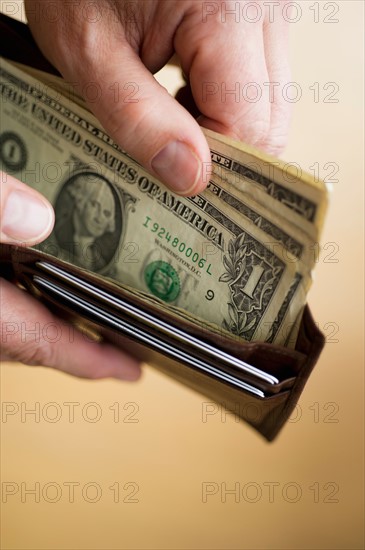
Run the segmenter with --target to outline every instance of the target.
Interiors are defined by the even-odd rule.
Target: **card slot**
[[[182,383],[191,389],[221,405],[225,409],[248,423],[263,434],[268,440],[272,439],[271,434],[277,432],[278,420],[286,406],[292,390],[287,389],[275,394],[262,396],[255,392],[251,392],[248,388],[232,382],[227,377],[217,376],[212,372],[196,368],[190,362],[186,363],[179,358],[173,357],[159,350],[146,351],[148,346],[139,344],[135,339],[122,336],[119,329],[109,328],[101,324],[96,320],[92,320],[92,326],[99,329],[106,334],[111,342],[123,347],[126,351],[147,362],[163,373]],[[75,307],[62,304],[62,313],[69,312],[75,319]],[[59,311],[60,303],[58,298],[47,297],[47,301]],[[83,320],[87,317],[82,311]],[[142,358],[139,354],[143,350]]]
[[[255,395],[259,397],[265,397],[264,392],[258,388],[251,385],[236,377],[234,377],[224,370],[216,367],[190,354],[183,350],[171,345],[167,340],[147,332],[136,323],[132,324],[124,319],[111,314],[99,308],[68,290],[57,285],[38,276],[33,276],[33,285],[43,294],[48,295],[54,298],[61,298],[87,318],[97,322],[106,324],[110,327],[122,331],[122,333],[135,340],[154,349],[159,352],[181,361],[199,370]]]
[[[47,272],[47,276],[68,288],[74,288],[89,300],[93,300],[98,307],[103,303],[103,307],[113,314],[122,312],[133,318],[148,324],[153,328],[163,332],[168,336],[176,339],[179,345],[185,344],[189,346],[188,350],[191,354],[191,345],[198,352],[205,351],[204,358],[208,355],[217,362],[230,375],[256,386],[267,394],[274,394],[289,388],[294,384],[294,377],[290,375],[280,378],[260,370],[253,365],[242,361],[213,346],[201,339],[191,335],[175,326],[168,325],[156,315],[152,315],[116,296],[92,285],[86,281],[80,279],[54,266],[44,262],[37,262],[37,267]]]
[[[215,335],[196,324],[185,322],[180,324],[182,328],[176,327],[176,321],[160,310],[156,314],[156,309],[149,304],[144,304],[134,296],[128,296],[129,300],[133,299],[133,304],[129,303],[129,307],[140,313],[144,312],[144,321],[151,324],[151,316],[155,327],[158,322],[158,330],[167,330],[170,335],[179,341],[189,339],[189,344],[196,348],[204,347],[208,354],[230,367],[243,370],[247,374],[273,385],[293,379],[299,371],[306,356],[296,351],[277,347],[277,353],[270,353],[273,349],[273,345],[262,343],[250,343],[233,339],[221,334]],[[47,261],[37,261],[35,267],[36,271],[45,272],[51,277],[76,288],[85,295],[92,295],[97,297],[98,302],[102,302],[118,311],[121,299],[125,302],[128,291],[118,287],[118,296],[115,295],[115,285],[108,284],[108,281],[103,281],[102,289],[99,281],[94,280],[93,274],[87,273],[82,273],[82,279],[77,275]],[[269,355],[270,361],[266,361]]]
[[[223,372],[230,377],[243,383],[248,384],[264,392],[265,396],[278,393],[292,386],[295,380],[289,380],[279,381],[275,384],[269,384],[262,380],[257,378],[250,373],[225,364],[220,364],[216,362],[212,366],[212,361],[208,362],[209,365]],[[114,303],[109,301],[108,305],[103,304],[103,309],[100,308],[100,300],[96,300],[95,294],[91,297],[86,295],[86,301],[79,292],[78,296],[64,281],[61,282],[47,279],[35,275],[34,282],[41,282],[43,289],[48,285],[48,290],[52,290],[52,286],[62,296],[69,292],[72,297],[76,297],[77,300],[81,299],[84,304],[84,310],[87,304],[96,308],[102,316],[105,312],[112,316],[116,313],[113,309]],[[123,314],[124,318],[135,327],[138,326],[145,332],[146,328],[142,323],[136,324],[136,320],[131,318],[129,314],[124,309]],[[195,356],[200,358],[206,365],[207,361],[206,354],[201,353],[203,349],[200,345]],[[187,343],[188,347],[184,350],[191,356],[192,351],[188,340]],[[219,350],[215,350],[215,359],[216,361]],[[175,349],[177,343],[168,344]],[[158,336],[163,338],[163,333]],[[120,310],[117,314],[120,315]]]
[[[37,262],[37,266],[42,272],[46,271],[47,275],[51,280],[56,281],[68,288],[76,288],[76,290],[91,299],[96,299],[98,305],[101,303],[110,310],[118,313],[122,312],[130,317],[142,322],[164,333],[182,343],[186,343],[196,349],[200,351],[202,350],[212,358],[230,368],[239,375],[241,369],[244,377],[248,376],[252,380],[259,380],[270,385],[276,385],[280,384],[281,380],[271,374],[243,361],[195,336],[177,327],[167,323],[157,316],[143,310],[123,299],[101,289],[55,266],[45,262]],[[268,385],[264,383],[264,388]]]
[[[123,296],[130,294],[106,280],[67,264],[56,258],[52,258],[36,250],[13,246],[1,245],[0,250],[1,267],[4,268],[4,276],[13,281],[20,283],[57,314],[65,319],[94,330],[140,360],[146,362],[185,385],[222,405],[229,408],[242,404],[238,415],[261,433],[267,440],[272,440],[289,417],[303,389],[306,380],[317,359],[324,342],[323,336],[318,330],[307,307],[305,308],[296,350],[287,349],[272,344],[250,343],[236,343],[227,338],[221,339],[225,349],[256,364],[253,360],[258,359],[258,364],[270,367],[273,363],[280,366],[280,361],[285,365],[295,364],[294,371],[300,370],[298,376],[291,379],[288,377],[281,386],[279,393],[257,392],[252,393],[238,383],[223,376],[215,376],[212,370],[208,372],[194,368],[186,359],[176,359],[172,356],[153,348],[147,344],[139,343],[131,337],[125,336],[121,331],[95,319],[91,320],[84,312],[79,311],[71,304],[65,304],[61,296],[51,296],[40,288],[36,288],[32,282],[33,275],[42,273],[36,264],[43,259],[49,261],[69,272],[77,275],[107,291],[112,290]],[[207,342],[216,341],[215,335],[207,332]],[[260,413],[258,418],[251,418],[252,407]],[[143,307],[140,299],[136,297],[133,301],[138,307]],[[167,322],[170,318],[164,310],[161,317]],[[184,322],[180,325],[184,328],[188,325]],[[197,330],[196,334],[201,335],[201,331]],[[294,381],[293,386],[286,389]]]

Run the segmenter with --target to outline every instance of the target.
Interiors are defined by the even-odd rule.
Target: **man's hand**
[[[284,20],[280,7],[272,15],[268,2],[209,2],[197,0],[100,0],[92,3],[87,0],[24,0],[32,33],[43,52],[65,78],[75,84],[93,112],[116,142],[146,168],[177,193],[194,195],[204,189],[208,181],[203,181],[202,163],[210,164],[209,148],[197,122],[155,79],[152,74],[164,66],[174,52],[178,55],[183,70],[189,82],[194,101],[201,115],[199,121],[203,126],[247,142],[278,155],[286,143],[289,121],[289,103],[283,98],[282,87],[290,78],[287,54],[288,22]]]
[[[42,365],[56,368],[79,377],[96,378],[114,377],[125,380],[135,380],[139,377],[140,369],[137,361],[110,345],[93,342],[62,320],[57,318],[45,307],[28,294],[7,281],[1,279],[0,295],[1,325],[0,338],[0,360],[18,361],[31,365]],[[54,215],[52,207],[42,195],[7,174],[0,172],[0,242],[10,244],[33,245],[42,241],[50,234],[54,223]]]

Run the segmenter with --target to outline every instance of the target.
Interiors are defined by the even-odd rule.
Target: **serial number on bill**
[[[186,245],[186,243],[182,241],[177,237],[173,235],[163,227],[162,227],[156,222],[152,222],[152,219],[147,215],[144,223],[143,227],[150,230],[151,232],[156,234],[159,239],[167,241],[170,247],[177,249],[183,257],[189,258],[193,263],[197,264],[200,269],[204,269],[208,275],[212,275],[211,269],[212,265],[211,263],[207,264],[207,259],[200,256],[198,252],[194,251],[192,247]]]

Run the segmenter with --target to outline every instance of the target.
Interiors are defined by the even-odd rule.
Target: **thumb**
[[[95,33],[91,55],[86,52],[77,55],[70,49],[51,59],[66,79],[72,83],[83,97],[91,110],[114,141],[130,155],[174,192],[181,195],[192,195],[200,192],[206,187],[203,166],[210,165],[210,153],[208,145],[199,125],[189,113],[160,85],[129,44],[125,41],[121,43],[112,34]],[[68,48],[67,41],[64,48]]]
[[[76,58],[64,62],[65,56],[58,63],[58,68],[68,81],[77,82],[78,91],[83,94],[89,107],[115,142],[174,192],[183,195],[196,194],[205,188],[203,165],[210,165],[210,153],[207,143],[198,123],[192,117],[157,81],[130,46],[126,43],[114,43],[115,37],[103,35],[103,41],[110,40],[109,47],[95,48],[95,55],[88,58]],[[88,98],[87,90],[92,87],[98,90],[98,97]],[[108,55],[107,60],[102,55]]]
[[[156,80],[140,58],[139,53],[144,58],[143,50],[149,50],[152,68],[171,56],[173,32],[179,10],[186,11],[189,2],[86,2],[76,2],[77,6],[69,6],[73,2],[28,0],[26,4],[28,20],[37,43],[47,58],[84,98],[88,106],[114,141],[149,171],[176,193],[184,195],[196,194],[206,187],[205,167],[210,167],[211,161],[209,148],[200,126],[193,118]],[[166,20],[158,9],[164,4],[173,4],[176,8],[174,16]],[[97,4],[99,15],[93,22],[85,16],[86,4]],[[57,6],[58,17],[50,21],[42,7]],[[136,4],[136,19],[128,25],[127,4]],[[158,10],[159,15],[156,20],[150,15]],[[146,37],[145,26],[148,30],[151,43]],[[39,17],[35,13],[35,7],[40,10]],[[103,154],[102,145],[98,150]]]
[[[51,233],[54,223],[54,214],[53,209],[49,202],[39,193],[6,173],[0,171],[0,242],[8,244],[19,244],[34,245],[44,240]]]

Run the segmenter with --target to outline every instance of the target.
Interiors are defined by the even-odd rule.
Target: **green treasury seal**
[[[147,286],[152,293],[159,298],[167,302],[172,302],[177,298],[180,292],[180,282],[178,274],[171,265],[163,261],[154,261],[147,266],[144,273],[145,281]]]

